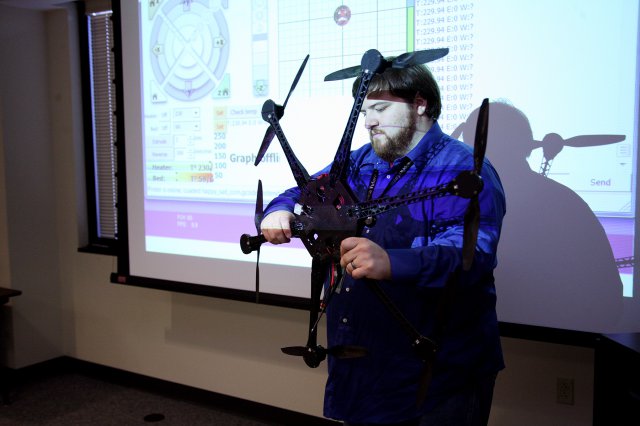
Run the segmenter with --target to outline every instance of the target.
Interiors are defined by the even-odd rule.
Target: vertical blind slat
[[[110,12],[99,14],[87,15],[89,30],[91,95],[93,123],[94,175],[97,216],[98,238],[116,239],[118,230],[117,217],[117,154],[115,145],[116,139],[116,123],[114,117],[114,111],[116,103],[115,79],[115,68],[113,50],[113,30]]]

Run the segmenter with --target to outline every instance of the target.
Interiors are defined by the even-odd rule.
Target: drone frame
[[[359,115],[373,77],[389,68],[403,68],[427,62],[442,57],[448,53],[448,49],[437,49],[403,54],[396,58],[386,59],[376,50],[372,49],[364,53],[360,67],[360,82],[354,97],[354,102],[342,137],[329,173],[311,178],[292,150],[279,121],[284,114],[284,108],[303,71],[308,59],[307,55],[295,78],[284,105],[280,106],[271,100],[265,102],[262,109],[262,117],[269,125],[256,160],[257,165],[267,149],[274,135],[278,138],[301,194],[299,204],[303,207],[291,222],[292,236],[300,239],[312,257],[312,268],[309,331],[306,346],[282,348],[285,354],[301,356],[309,367],[316,368],[330,354],[340,357],[358,357],[366,354],[366,348],[343,346],[326,349],[317,344],[317,325],[333,294],[339,290],[346,271],[339,267],[341,241],[348,237],[360,235],[365,225],[373,225],[375,217],[391,209],[413,203],[450,195],[468,198],[470,202],[464,219],[463,256],[462,270],[468,270],[472,265],[479,224],[479,208],[478,195],[483,188],[483,183],[480,173],[485,152],[488,129],[488,99],[484,99],[480,111],[476,133],[473,170],[463,171],[447,184],[410,193],[360,202],[353,193],[346,180],[352,140]],[[407,333],[420,359],[428,363],[432,358],[437,348],[436,343],[422,335],[407,320],[375,281],[371,281],[372,289]],[[241,249],[246,254],[258,249],[266,240],[262,234],[254,236],[243,234],[240,240]],[[325,295],[325,301],[321,304],[321,296],[328,270],[332,270],[332,284]],[[325,80],[338,79],[341,71],[348,71],[342,78],[355,77],[354,73],[357,67],[352,67],[329,75]],[[263,216],[256,209],[256,229],[260,232],[257,220]],[[259,190],[259,204],[261,209],[261,190]],[[449,279],[455,279],[455,271]]]

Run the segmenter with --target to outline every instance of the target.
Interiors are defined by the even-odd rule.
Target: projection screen
[[[449,48],[449,55],[429,64],[442,89],[443,109],[439,122],[444,131],[471,144],[473,117],[483,98],[491,99],[488,157],[499,171],[508,196],[496,275],[499,320],[506,322],[581,331],[610,332],[637,331],[640,320],[640,291],[635,271],[637,196],[638,122],[638,1],[629,0],[543,0],[514,2],[509,0],[354,0],[350,2],[283,0],[151,0],[119,2],[123,68],[128,246],[128,270],[117,281],[135,284],[138,280],[170,282],[176,292],[193,285],[242,293],[255,291],[257,254],[243,255],[238,244],[241,233],[255,234],[254,216],[257,182],[262,179],[265,202],[295,183],[277,139],[257,167],[252,164],[268,125],[261,117],[261,107],[268,98],[281,105],[306,54],[311,57],[280,121],[293,150],[310,174],[330,163],[343,133],[352,103],[351,80],[324,82],[324,76],[339,69],[359,64],[365,50],[378,49],[384,56],[431,48]],[[297,240],[286,246],[263,245],[260,255],[260,290],[265,295],[308,298],[311,257]],[[360,122],[352,144],[353,149],[369,141]]]

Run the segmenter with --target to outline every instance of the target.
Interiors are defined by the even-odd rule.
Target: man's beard
[[[415,118],[411,116],[405,126],[402,127],[397,135],[390,137],[382,130],[373,130],[370,134],[370,139],[375,152],[382,159],[390,163],[406,154],[412,142],[415,131]],[[382,141],[373,137],[377,134],[383,134],[385,139]]]

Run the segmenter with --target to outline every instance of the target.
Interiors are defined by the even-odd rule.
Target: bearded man
[[[492,271],[497,264],[496,253],[505,206],[504,191],[495,170],[486,159],[482,171],[484,187],[479,196],[481,217],[473,264],[470,270],[460,273],[452,289],[445,285],[453,272],[459,270],[462,261],[463,219],[469,200],[454,196],[447,196],[407,205],[378,215],[375,226],[363,228],[362,237],[352,237],[342,240],[340,263],[347,275],[339,293],[335,293],[327,310],[327,338],[329,347],[343,345],[365,347],[368,355],[360,358],[342,359],[329,355],[324,407],[324,416],[343,421],[350,426],[373,425],[487,425],[496,375],[504,367],[495,308],[496,296]],[[390,68],[374,76],[361,110],[371,143],[351,152],[347,182],[360,201],[398,195],[448,183],[462,171],[473,169],[473,152],[468,146],[443,133],[437,121],[441,111],[441,98],[437,82],[425,64],[402,69]],[[418,357],[402,328],[366,283],[374,279],[404,315],[422,334],[434,340],[438,348],[432,362],[426,397],[417,401],[425,362]],[[300,196],[300,189],[292,188],[275,198],[266,209],[261,229],[267,241],[277,244],[290,242],[294,207]],[[354,97],[360,82],[357,78],[353,86]],[[329,166],[315,176],[329,171]]]

